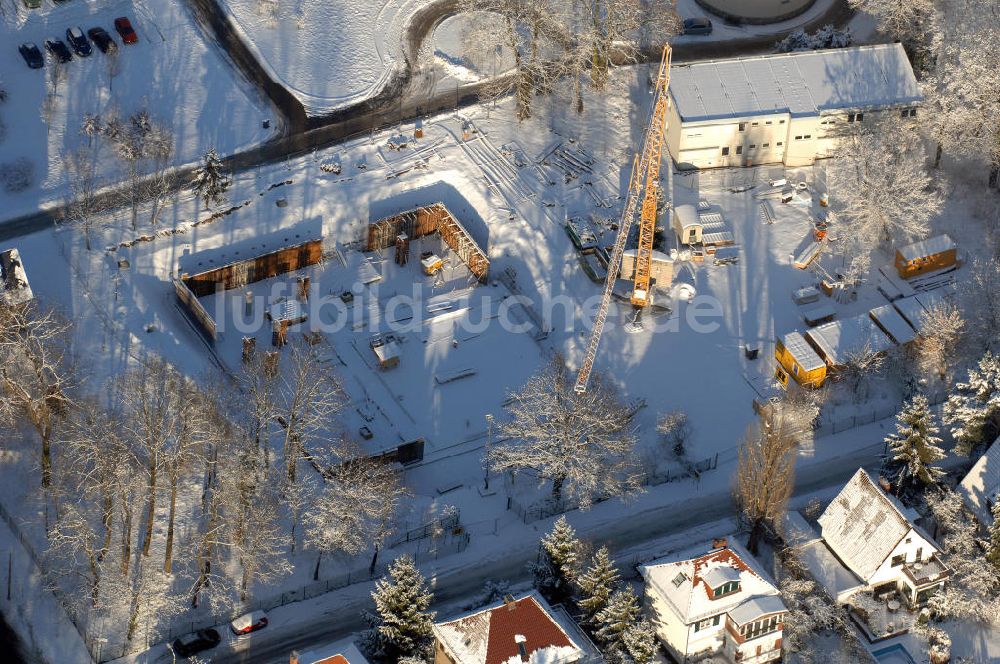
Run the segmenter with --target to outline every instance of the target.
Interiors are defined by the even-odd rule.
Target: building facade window
[[[905,558],[906,558],[905,554],[901,554],[892,557],[891,562],[891,567],[897,567],[902,566],[905,562]]]
[[[755,144],[750,144],[748,148],[752,150],[757,148],[757,145]]]
[[[798,135],[794,137],[796,141],[797,140],[802,140],[803,136],[802,135]]]
[[[730,149],[727,145],[726,147],[722,147],[722,153],[721,151],[722,156],[728,156],[730,152]]]
[[[749,623],[741,628],[741,635],[746,639],[753,639],[777,630],[781,617],[779,614],[771,617]]]
[[[765,149],[769,147],[769,143],[763,143],[761,147]]]
[[[742,154],[742,146],[736,146],[736,154],[738,155]]]
[[[759,126],[759,122],[752,122],[752,126]]]
[[[744,121],[743,123],[739,123],[738,128],[740,132],[744,132],[746,129],[746,124]]]
[[[783,145],[783,142],[779,141],[780,142],[776,142],[776,146],[780,146],[779,147]]]
[[[736,592],[740,589],[740,585],[739,581],[731,581],[713,589],[713,597],[717,598]]]

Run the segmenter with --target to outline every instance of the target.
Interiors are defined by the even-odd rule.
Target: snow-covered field
[[[432,0],[370,0],[363,2],[332,2],[328,0],[300,0],[290,3],[261,0],[224,0],[234,22],[263,65],[297,97],[311,114],[320,114],[351,104],[374,94],[402,62],[404,32],[413,14]]]
[[[79,134],[85,114],[107,116],[113,113],[124,119],[143,108],[173,132],[175,164],[195,162],[211,146],[223,155],[270,138],[278,128],[278,117],[230,67],[216,45],[206,43],[184,2],[165,0],[115,0],[97,3],[80,0],[52,5],[47,1],[40,10],[26,10],[20,0],[1,0],[4,11],[0,19],[0,43],[5,44],[0,59],[0,84],[7,90],[7,102],[0,105],[0,120],[7,126],[7,136],[0,144],[0,164],[26,159],[33,164],[34,180],[27,190],[11,194],[0,188],[0,220],[29,213],[48,203],[63,202],[67,194],[66,156],[87,139]],[[17,52],[17,44],[31,41],[44,51],[44,41],[51,36],[65,41],[66,29],[77,25],[84,30],[101,26],[119,43],[118,72],[112,77],[109,57],[94,48],[91,57],[77,57],[63,66],[67,78],[58,85],[49,123],[41,110],[55,66],[47,54],[45,69],[30,70]],[[138,35],[137,44],[123,45],[112,23],[119,16],[129,17]],[[120,179],[120,167],[110,149],[102,152],[100,174],[110,181]],[[271,129],[261,129],[264,119],[271,119]]]

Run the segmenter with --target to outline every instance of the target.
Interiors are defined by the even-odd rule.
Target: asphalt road
[[[283,119],[283,134],[262,144],[225,157],[226,165],[235,172],[247,171],[340,143],[349,138],[426,116],[474,105],[478,101],[484,82],[438,90],[434,84],[435,77],[418,73],[417,62],[423,45],[439,23],[455,13],[456,0],[440,0],[426,6],[414,15],[406,35],[407,45],[403,64],[379,94],[367,100],[326,115],[307,117],[301,103],[269,75],[239,38],[217,0],[187,0],[189,7],[208,38],[218,42],[239,74],[260,90]],[[719,42],[683,43],[675,46],[673,56],[675,63],[688,61],[769,52],[777,38],[769,36]],[[49,228],[65,216],[64,208],[59,206],[0,223],[0,242]],[[844,26],[853,14],[846,0],[835,0],[828,11],[805,26],[808,31],[827,24]],[[172,191],[183,189],[191,180],[196,166],[188,165],[172,171]],[[123,188],[108,191],[99,198],[110,208],[120,207]],[[640,61],[654,61],[660,57],[661,46],[651,46],[641,54]]]
[[[242,652],[219,650],[213,653],[212,664],[276,664],[287,662],[289,652],[294,649],[302,650],[343,639],[367,627],[362,615],[373,608],[367,595],[359,599],[353,590],[350,597],[342,591],[335,591],[346,596],[336,609],[317,614],[302,613],[302,619],[293,626],[268,628],[247,640]],[[686,501],[640,510],[633,509],[591,530],[578,529],[580,537],[608,546],[612,554],[673,533],[679,533],[735,515],[735,510],[730,493],[723,491],[715,494],[695,497]],[[431,579],[435,589],[435,608],[481,593],[485,581],[506,579],[515,584],[530,581],[527,565],[536,559],[537,542],[529,541],[504,549],[499,557],[470,561],[463,567],[449,570]],[[862,466],[874,471],[879,467],[883,444],[879,441],[863,450],[803,466],[796,479],[795,496],[803,496],[842,485]]]

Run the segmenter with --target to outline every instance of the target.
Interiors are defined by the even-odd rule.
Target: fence
[[[252,599],[233,608],[230,612],[210,615],[197,620],[185,620],[175,622],[161,634],[163,640],[172,640],[179,636],[227,622],[238,616],[251,611],[260,610],[266,611],[298,602],[315,598],[324,594],[359,583],[366,583],[384,576],[387,572],[390,561],[387,557],[370,573],[368,568],[354,570],[277,594]],[[466,531],[458,534],[451,534],[423,548],[425,542],[434,538],[429,537],[421,540],[409,540],[422,543],[416,550],[408,552],[418,564],[464,551],[469,544],[470,536]]]
[[[823,411],[815,428],[815,436],[819,437],[839,433],[855,427],[863,426],[879,420],[894,417],[899,409],[899,402],[890,401],[879,404],[856,407],[852,406],[841,409],[834,407]],[[945,401],[948,395],[945,390],[934,390],[926,394],[929,405],[936,405]]]
[[[38,571],[41,579],[45,579],[43,562],[33,545],[13,518],[4,505],[0,502],[0,516],[28,554]],[[78,633],[92,657],[96,660],[95,653],[95,644],[88,639],[85,628],[81,626],[75,611],[71,606],[61,588],[54,584],[49,584],[47,587]]]
[[[525,505],[512,496],[509,499],[509,508],[519,516],[525,524],[530,523],[568,512],[580,508],[580,501],[576,499],[568,499],[564,498],[557,501],[549,498]],[[685,462],[682,469],[671,473],[669,468],[661,473],[654,471],[643,471],[642,475],[638,482],[639,486],[657,486],[673,481],[685,479],[700,479],[701,474],[717,467],[719,458],[717,453],[716,455],[696,462]],[[611,494],[603,494],[594,498],[591,504],[595,505],[617,496]],[[505,482],[510,494],[514,486],[508,478]]]
[[[443,533],[452,531],[459,526],[460,520],[460,510],[456,508],[446,515],[425,524],[417,528],[409,530],[393,540],[388,544],[388,548],[393,548],[401,544],[413,541],[439,536]]]

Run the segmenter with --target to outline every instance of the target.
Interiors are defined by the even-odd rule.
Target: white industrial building
[[[870,121],[877,113],[892,113],[904,119],[915,118],[922,96],[908,59],[900,43],[706,61],[671,66],[670,92],[672,99],[668,130],[668,150],[679,168],[688,169],[780,163],[790,166],[810,165],[817,159],[830,156],[838,135],[853,123]]]

